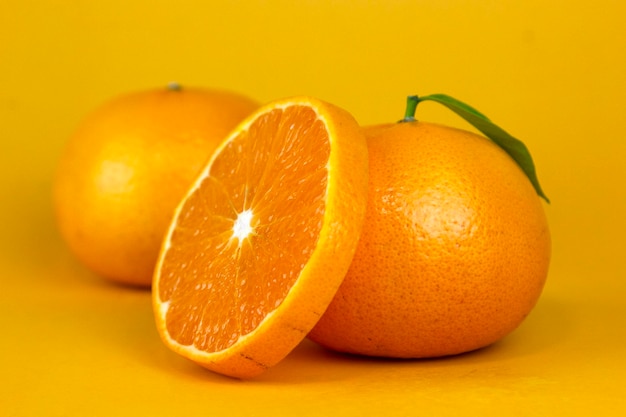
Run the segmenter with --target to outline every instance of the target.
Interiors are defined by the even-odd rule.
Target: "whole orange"
[[[258,106],[255,101],[233,92],[196,88],[184,88],[172,83],[169,87],[133,92],[120,96],[102,105],[85,118],[68,142],[58,166],[53,188],[54,202],[59,229],[72,252],[91,270],[102,276],[118,282],[141,286],[149,286],[162,240],[175,208],[205,162],[225,137],[229,131]]]
[[[356,253],[346,277],[329,307],[309,336],[313,340],[334,350],[358,354],[391,357],[435,357],[466,352],[491,344],[514,330],[534,307],[546,280],[551,250],[550,235],[542,204],[530,181],[510,156],[488,139],[473,133],[439,125],[419,122],[367,127],[370,168],[369,196],[365,223]]]

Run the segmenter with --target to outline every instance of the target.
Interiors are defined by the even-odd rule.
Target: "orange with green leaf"
[[[364,355],[411,358],[452,355],[484,347],[500,339],[515,329],[530,312],[539,298],[547,276],[551,250],[549,229],[540,196],[547,200],[538,182],[533,161],[525,145],[507,133],[471,107],[447,96],[434,95],[421,98],[409,96],[407,115],[400,123],[366,128],[370,162],[370,181],[366,219],[357,251],[347,275],[329,308],[310,334],[311,339],[332,349]],[[432,100],[444,104],[470,122],[488,137],[461,130],[415,120],[413,116],[418,101]]]

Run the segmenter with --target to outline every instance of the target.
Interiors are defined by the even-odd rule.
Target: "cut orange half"
[[[153,305],[159,334],[167,346],[176,352],[213,371],[238,378],[248,378],[258,375],[281,360],[303,339],[325,311],[345,276],[357,246],[365,214],[368,183],[368,159],[366,142],[357,123],[349,113],[331,104],[313,98],[301,97],[277,101],[264,106],[239,125],[220,146],[177,209],[161,249],[153,281]]]

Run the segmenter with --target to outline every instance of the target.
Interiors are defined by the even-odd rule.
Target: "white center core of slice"
[[[233,226],[233,237],[237,238],[240,244],[247,237],[254,231],[251,225],[251,221],[253,216],[252,210],[248,209],[240,213],[239,213],[237,218]]]

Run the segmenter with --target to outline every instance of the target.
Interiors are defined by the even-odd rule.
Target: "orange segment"
[[[239,378],[248,378],[259,374],[285,357],[306,335],[322,315],[341,283],[355,252],[365,214],[368,180],[367,145],[358,125],[350,114],[330,104],[310,98],[292,98],[268,104],[244,121],[222,144],[179,206],[163,245],[155,273],[153,297],[157,326],[162,339],[172,350],[214,371]]]

